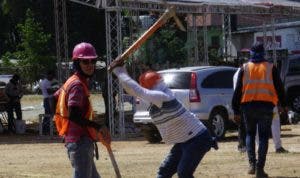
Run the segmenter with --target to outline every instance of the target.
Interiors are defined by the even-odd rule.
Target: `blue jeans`
[[[94,158],[94,144],[92,140],[90,138],[86,137],[81,137],[81,139],[75,143],[66,143],[67,152],[72,166],[74,170],[73,174],[73,178],[100,178],[100,176],[97,171],[95,165],[93,158]]]
[[[252,166],[256,166],[258,168],[264,168],[266,160],[266,157],[268,149],[268,141],[271,128],[272,119],[273,115],[273,111],[272,109],[260,108],[253,108],[249,107],[245,108],[242,107],[242,113],[245,120],[246,134],[246,143],[247,151],[249,162]],[[256,130],[258,129],[259,142],[258,151],[258,159],[256,160],[255,146],[255,142]]]
[[[170,178],[177,172],[179,178],[192,178],[195,170],[200,162],[204,156],[210,149],[212,145],[212,138],[208,131],[206,129],[206,131],[183,143],[178,143],[174,145],[171,149],[169,153],[161,165],[158,172],[157,178]]]

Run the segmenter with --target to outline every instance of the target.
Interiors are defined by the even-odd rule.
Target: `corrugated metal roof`
[[[191,3],[209,4],[214,5],[216,4],[221,5],[239,5],[237,6],[243,5],[247,6],[250,5],[257,6],[255,5],[269,6],[273,5],[280,6],[289,6],[300,7],[300,1],[298,0],[168,0],[165,2],[172,2]]]
[[[253,32],[257,32],[262,31],[263,26],[253,26],[249,27],[239,28],[238,31],[232,32],[234,34],[249,33]],[[300,25],[300,21],[292,21],[294,22],[290,22],[280,23],[274,24],[274,26],[276,29],[280,29],[294,27],[299,27]],[[266,28],[269,28],[273,25],[266,25]]]
[[[300,0],[122,0],[121,6],[126,9],[126,8],[148,10],[161,10],[165,8],[165,4],[177,6],[177,12],[180,13],[225,13],[230,14],[264,14],[287,15],[291,15],[295,16],[300,14]]]

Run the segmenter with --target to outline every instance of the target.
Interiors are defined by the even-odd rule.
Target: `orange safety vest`
[[[273,64],[267,62],[257,63],[247,62],[249,63],[244,64],[243,67],[244,71],[243,80],[242,96],[241,103],[244,103],[254,101],[260,101],[271,102],[275,105],[277,105],[278,99],[278,98],[273,82],[273,78],[272,74]]]
[[[86,85],[81,81],[77,75],[72,75],[65,83],[61,88],[60,90],[61,90],[59,95],[58,100],[56,107],[56,112],[54,116],[54,118],[57,130],[60,136],[64,136],[66,133],[68,129],[69,125],[69,114],[66,102],[66,100],[68,93],[69,86],[75,81],[80,81],[84,89],[86,96],[89,96],[89,91]],[[94,141],[99,141],[98,131],[92,127],[88,127],[87,129],[90,136]],[[94,116],[93,114],[93,110],[91,104],[90,100],[88,110],[85,116],[86,119],[93,120]]]

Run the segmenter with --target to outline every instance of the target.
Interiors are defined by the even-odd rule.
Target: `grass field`
[[[67,157],[66,150],[58,137],[53,138],[41,137],[34,133],[27,133],[23,135],[14,135],[0,134],[0,178],[66,178],[71,177],[72,172],[70,163]],[[149,144],[141,137],[122,140],[114,140],[112,144],[113,151],[120,169],[123,178],[154,178],[161,162],[170,149],[171,145],[161,144]],[[196,178],[202,177],[223,178],[235,178],[252,177],[246,174],[248,167],[246,154],[242,154],[237,151],[237,133],[233,132],[226,135],[226,139],[218,144],[220,148],[218,151],[212,150],[205,156],[195,173]],[[291,152],[283,155],[275,153],[272,139],[269,140],[269,150],[265,170],[271,177],[278,178],[293,178],[300,177],[300,125],[287,125],[282,127],[282,138],[283,146]],[[100,159],[95,161],[98,170],[103,178],[111,178],[115,177],[112,165],[106,150],[100,143],[99,145],[100,153]],[[33,99],[28,99],[29,103],[33,103]]]
[[[24,135],[0,135],[0,177],[7,178],[7,177],[16,178],[49,177],[64,178],[71,177],[71,168],[63,143],[60,143],[60,139],[54,139],[44,138],[31,134]],[[162,144],[149,144],[141,137],[122,141],[113,141],[112,147],[122,175],[123,177],[132,178],[151,178],[155,177],[157,169],[166,154],[170,148],[170,145]],[[252,177],[246,174],[248,166],[246,154],[239,153],[236,149],[237,144],[236,139],[236,133],[230,133],[225,141],[219,143],[220,148],[218,151],[212,150],[206,155],[195,173],[195,177]],[[291,152],[286,154],[275,154],[271,138],[270,143],[269,152],[267,157],[266,170],[271,177],[289,177],[291,178],[300,177],[300,125],[283,126],[283,145]],[[108,154],[104,148],[100,143],[100,159],[96,161],[96,165],[103,178],[111,178],[115,177],[113,169]]]

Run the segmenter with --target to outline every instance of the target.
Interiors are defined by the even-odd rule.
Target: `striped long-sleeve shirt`
[[[199,133],[203,132],[207,129],[198,118],[193,114],[185,109],[182,105],[174,96],[170,89],[166,87],[162,87],[159,89],[149,90],[142,87],[127,74],[126,70],[122,67],[118,67],[113,70],[123,87],[127,93],[133,96],[139,97],[151,103],[150,111],[149,111],[154,123],[158,129],[161,135],[164,142],[172,144],[175,143],[181,143],[186,141],[192,138]]]

